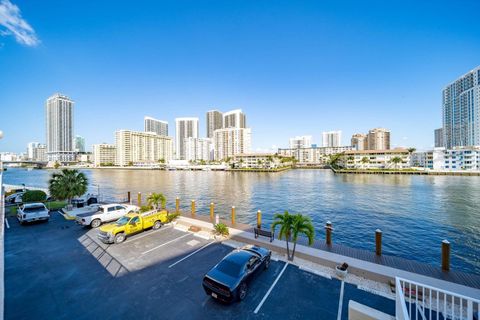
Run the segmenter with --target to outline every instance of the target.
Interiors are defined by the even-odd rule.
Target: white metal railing
[[[417,319],[428,320],[435,320],[447,319],[458,320],[462,319],[471,320],[480,320],[480,300],[426,285],[412,281],[396,277],[396,320],[403,320]]]

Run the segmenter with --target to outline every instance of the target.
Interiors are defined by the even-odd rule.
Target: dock
[[[355,259],[362,261],[396,269],[419,275],[460,285],[480,290],[480,275],[455,270],[443,271],[440,266],[423,263],[399,257],[383,254],[379,256],[373,251],[349,247],[344,245],[338,244],[327,245],[324,240],[317,239],[311,247],[308,247],[306,238],[299,238],[298,245],[309,248],[320,250],[324,252]],[[244,239],[249,239],[254,238],[254,228],[250,225],[236,222],[233,226],[230,221],[221,218],[221,222],[226,224],[229,228],[233,228],[251,234]],[[181,211],[180,213],[183,217],[197,220],[201,223],[211,223],[210,216],[197,212],[193,218],[190,212]],[[344,261],[337,261],[338,264]],[[274,239],[278,239],[276,234]],[[174,210],[169,212],[176,212]]]

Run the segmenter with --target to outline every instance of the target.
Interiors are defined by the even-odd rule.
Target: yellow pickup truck
[[[165,210],[160,211],[155,210],[143,213],[129,213],[117,220],[116,222],[104,225],[99,228],[98,237],[103,243],[122,243],[127,237],[145,230],[151,228],[155,230],[160,228],[167,220],[168,212]]]

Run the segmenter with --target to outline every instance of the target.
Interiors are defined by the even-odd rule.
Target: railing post
[[[445,271],[449,271],[450,269],[450,242],[446,240],[443,240],[442,243],[442,270]]]
[[[192,217],[195,217],[195,211],[196,209],[195,204],[195,200],[192,200],[191,203],[191,213]]]
[[[141,201],[142,199],[141,192],[138,192],[137,197],[138,206],[141,207]]]
[[[233,226],[235,223],[235,206],[232,206],[231,211],[231,222]]]
[[[129,190],[127,194],[128,203],[132,204],[131,203],[131,193]]]
[[[331,245],[332,243],[332,233],[333,227],[332,229],[332,224],[329,220],[328,222],[327,220],[325,228],[326,230],[326,243],[327,245]]]
[[[262,214],[261,210],[258,210],[257,213],[257,228],[260,229],[261,229]]]
[[[382,253],[382,231],[379,229],[378,228],[375,232],[375,236],[376,250],[375,248],[376,255],[379,255],[379,257]]]
[[[214,204],[212,201],[210,204],[210,219],[213,223],[214,219]]]
[[[176,197],[176,213],[179,213],[180,209],[180,198],[178,197]]]

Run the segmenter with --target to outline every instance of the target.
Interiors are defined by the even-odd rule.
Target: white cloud
[[[19,8],[8,0],[1,0],[0,5],[0,36],[14,35],[17,41],[22,44],[29,46],[37,46],[40,42],[36,35],[34,30],[22,17]]]

